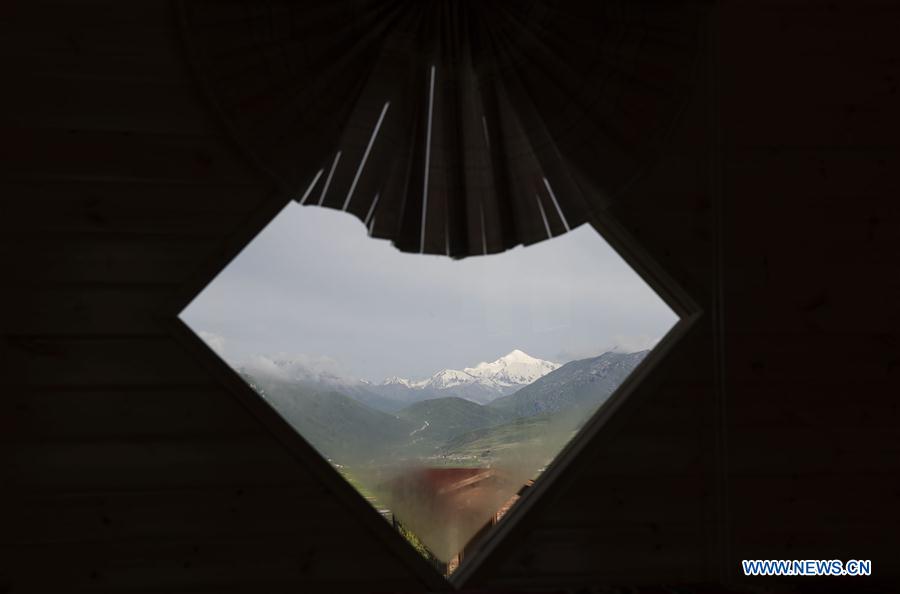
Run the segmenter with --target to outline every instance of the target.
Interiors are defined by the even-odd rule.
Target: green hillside
[[[574,435],[576,426],[568,417],[564,419],[558,415],[542,415],[526,418],[520,418],[497,426],[484,428],[459,435],[446,443],[439,451],[441,457],[454,463],[480,465],[487,464],[514,465],[525,464],[533,466],[535,471],[555,456],[561,447]]]
[[[511,395],[483,405],[457,397],[443,397],[416,402],[393,413],[383,412],[345,394],[308,384],[242,374],[245,380],[318,450],[333,461],[343,465],[373,467],[403,461],[442,465],[481,465],[493,463],[519,464],[534,469],[541,467],[571,438],[575,431],[614,391],[647,353],[607,353],[596,358],[570,362]]]
[[[494,400],[488,406],[504,412],[515,417],[528,417],[565,411],[570,414],[577,410],[586,418],[607,400],[646,355],[648,350],[631,354],[609,352],[594,358],[569,362],[511,395]]]
[[[318,391],[293,383],[244,375],[244,379],[293,426],[309,442],[326,457],[343,464],[357,464],[386,455],[388,451],[407,440],[410,433],[414,428],[410,422],[371,408],[349,397],[334,391]]]
[[[494,409],[457,397],[445,397],[422,401],[406,407],[397,412],[398,417],[409,422],[416,427],[412,436],[414,440],[422,440],[437,444],[441,444],[459,435],[481,428],[497,425],[510,420],[510,415],[506,412]]]

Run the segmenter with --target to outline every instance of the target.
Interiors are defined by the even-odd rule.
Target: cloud
[[[314,356],[303,354],[278,353],[273,355],[266,355],[258,354],[251,356],[239,366],[250,375],[260,375],[273,378],[286,380],[320,382],[338,384],[352,384],[358,381],[335,359],[325,356]]]
[[[221,335],[211,332],[201,330],[196,332],[200,338],[218,355],[225,360],[225,351],[226,339]]]
[[[630,353],[651,349],[657,344],[660,338],[655,338],[645,335],[614,335],[612,338],[612,346],[608,349],[613,352]]]
[[[392,376],[425,377],[442,368],[461,369],[481,361],[491,361],[517,347],[541,359],[554,359],[553,353],[570,352],[566,359],[602,354],[603,349],[641,350],[651,343],[645,337],[662,336],[678,318],[590,226],[584,225],[552,240],[490,256],[478,256],[458,261],[443,257],[401,253],[385,241],[370,239],[357,218],[341,211],[291,204],[208,286],[180,316],[193,328],[214,329],[228,338],[227,343],[210,343],[213,349],[224,346],[229,362],[240,362],[255,354],[290,353],[331,354],[360,378],[374,379]],[[326,361],[299,358],[313,374],[328,372],[341,377],[342,371]]]
[[[659,339],[646,335],[613,335],[608,343],[601,346],[593,347],[587,346],[559,351],[555,356],[557,361],[565,362],[596,357],[608,352],[627,353],[632,353],[650,349],[656,345]]]

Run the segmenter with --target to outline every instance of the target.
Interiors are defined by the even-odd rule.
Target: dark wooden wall
[[[724,12],[721,24],[721,93],[725,254],[725,284],[728,474],[728,554],[733,558],[871,558],[878,579],[897,581],[900,576],[900,214],[898,83],[900,76],[900,45],[894,39],[900,23],[900,4],[867,0],[858,2],[752,2]]]
[[[472,586],[511,588],[613,583],[670,584],[737,580],[740,558],[872,558],[876,583],[900,578],[900,440],[897,436],[900,363],[900,208],[897,204],[898,98],[900,12],[893,2],[756,1],[723,3],[712,18],[714,53],[689,111],[673,136],[671,154],[613,210],[621,222],[707,313],[625,405],[578,462],[576,471],[555,486],[471,577]],[[0,592],[80,589],[201,591],[218,590],[420,590],[426,583],[404,556],[389,548],[230,394],[191,348],[176,339],[164,311],[231,249],[235,238],[273,209],[270,184],[243,160],[207,107],[188,69],[172,6],[165,0],[39,0],[0,8],[0,138],[2,290],[0,365]]]
[[[713,18],[711,93],[688,115],[664,164],[617,211],[618,217],[710,314],[667,360],[630,410],[614,423],[616,433],[595,444],[595,463],[520,526],[523,543],[508,547],[509,555],[483,568],[482,579],[512,585],[528,578],[551,584],[565,575],[631,583],[705,579],[742,582],[750,587],[859,588],[899,581],[900,569],[900,184],[898,177],[900,47],[892,31],[900,30],[900,5],[888,2],[751,1],[722,3]],[[778,580],[740,576],[740,559],[872,559],[873,578]]]
[[[176,342],[161,314],[186,283],[219,257],[228,236],[263,206],[270,192],[267,182],[244,163],[210,115],[185,62],[172,6],[167,1],[73,2],[51,0],[4,5],[0,44],[7,81],[3,86],[2,157],[3,342],[0,346],[3,374],[0,426],[3,511],[0,521],[0,591],[81,589],[95,586],[116,590],[263,590],[300,583],[310,586],[337,578],[347,584],[409,589],[419,587],[408,570],[352,519],[338,502]],[[345,570],[348,557],[356,569]]]

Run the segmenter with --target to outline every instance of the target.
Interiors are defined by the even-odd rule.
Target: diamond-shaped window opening
[[[189,304],[179,317],[198,335],[347,480],[421,554],[447,577],[481,544],[492,529],[541,476],[663,336],[672,330],[680,318],[588,223],[552,239],[499,254],[455,260],[441,256],[402,253],[385,241],[372,241],[358,219],[338,211],[291,203]]]

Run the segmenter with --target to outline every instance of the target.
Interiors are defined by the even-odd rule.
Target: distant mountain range
[[[426,440],[442,444],[459,435],[477,429],[498,425],[513,419],[508,413],[457,397],[443,397],[415,403],[399,411],[396,417],[413,423],[417,427],[411,435],[417,439]]]
[[[484,362],[461,370],[444,369],[423,380],[417,381],[399,377],[389,377],[379,384],[338,374],[334,369],[323,368],[317,360],[311,358],[279,359],[263,359],[275,374],[287,380],[299,382],[316,391],[338,391],[360,402],[384,412],[394,413],[410,404],[434,398],[457,397],[481,404],[486,404],[500,397],[509,395],[560,367],[557,363],[535,358],[517,349],[492,362]],[[245,372],[255,376],[260,369],[245,368]]]
[[[459,371],[445,370],[419,383],[396,377],[382,384],[394,391],[379,392],[370,384],[338,378],[312,378],[302,375],[243,370],[242,377],[286,418],[313,446],[330,459],[350,464],[408,457],[427,458],[434,463],[463,464],[495,457],[527,442],[531,448],[545,448],[550,459],[578,426],[611,395],[649,351],[628,354],[608,352],[600,356],[559,365],[535,359],[516,349],[499,360]],[[474,394],[476,385],[487,405],[458,394]],[[275,364],[279,372],[290,366]]]
[[[482,362],[473,367],[468,367],[461,370],[444,369],[421,381],[413,381],[405,378],[395,377],[388,378],[378,385],[370,385],[370,390],[389,398],[418,401],[429,398],[454,396],[482,404],[486,404],[499,397],[511,394],[541,377],[559,368],[559,364],[535,358],[517,349],[492,362]]]
[[[553,372],[538,379],[509,396],[502,397],[491,402],[490,407],[510,413],[515,417],[529,417],[574,409],[594,409],[607,399],[646,355],[650,351],[641,351],[630,354],[611,352],[592,358],[570,362],[560,367]]]
[[[308,442],[327,458],[344,463],[358,463],[388,455],[391,448],[404,442],[414,428],[414,423],[375,409],[337,391],[324,389],[313,384],[288,380],[276,376],[252,375],[242,372],[241,376],[260,396],[275,408],[300,434]]]

